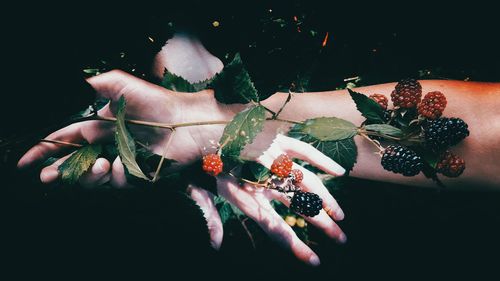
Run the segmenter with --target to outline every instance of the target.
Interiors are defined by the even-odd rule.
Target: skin
[[[500,84],[447,81],[421,81],[424,92],[440,90],[448,97],[448,106],[444,115],[462,117],[470,125],[471,136],[453,150],[467,160],[468,168],[460,179],[446,180],[446,184],[465,188],[472,183],[481,183],[482,187],[492,187],[499,184],[494,171],[499,169],[495,162],[500,150],[496,141],[500,130],[497,111],[499,99],[492,96],[500,93]],[[127,98],[127,118],[164,123],[175,123],[217,120],[229,120],[238,112],[244,109],[245,105],[226,105],[216,102],[213,91],[207,90],[194,94],[173,92],[119,71],[112,71],[87,80],[98,94],[112,101],[98,113],[103,116],[114,116],[116,103],[121,94]],[[304,262],[313,265],[319,265],[319,257],[296,236],[293,231],[271,207],[269,200],[276,199],[288,204],[288,200],[275,191],[259,189],[249,185],[239,186],[231,176],[217,176],[218,192],[259,224],[270,236]],[[224,126],[218,125],[178,128],[167,152],[163,149],[170,135],[170,131],[136,126],[129,126],[133,134],[139,141],[150,144],[150,150],[179,162],[171,169],[179,169],[214,150],[213,142],[220,139]],[[269,167],[273,159],[282,153],[287,153],[296,158],[305,160],[334,176],[342,175],[344,170],[334,162],[307,144],[283,136],[289,128],[289,124],[273,121],[267,122],[263,131],[243,152],[244,157],[254,159]],[[157,66],[163,64],[169,71],[179,74],[189,68],[189,79],[193,82],[206,79],[222,69],[220,61],[205,50],[199,41],[176,35],[159,53],[153,70],[159,77],[164,72]],[[333,91],[329,92],[296,94],[280,116],[287,119],[298,120],[322,116],[336,116],[359,124],[363,121],[346,91]],[[317,176],[304,169],[303,189],[321,195],[326,210],[313,218],[305,218],[312,224],[323,230],[325,234],[340,242],[345,242],[346,237],[334,221],[343,219],[344,214]],[[422,177],[407,178],[383,170],[377,163],[381,160],[374,152],[374,147],[361,138],[357,138],[359,157],[352,175],[364,178],[423,186],[432,186],[432,182]],[[84,140],[90,143],[112,140],[114,125],[108,122],[91,121],[68,126],[52,134],[46,138],[78,143]],[[105,159],[98,159],[94,165],[80,180],[81,185],[92,186],[108,183],[118,187],[128,187],[121,162],[118,157],[112,164]],[[197,186],[191,185],[187,190],[205,213],[214,248],[219,248],[222,241],[222,224],[213,203],[213,195]],[[25,154],[20,160],[18,166],[24,168],[66,149],[57,144],[40,143]],[[52,182],[59,178],[57,168],[67,156],[52,165],[43,169],[40,176],[43,182]],[[355,89],[365,94],[378,93],[389,95],[395,84],[390,83]],[[262,103],[276,112],[286,99],[286,93],[277,93]],[[186,52],[190,54],[190,59],[177,59]],[[481,120],[493,120],[489,124]]]

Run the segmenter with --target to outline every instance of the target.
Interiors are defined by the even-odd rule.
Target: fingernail
[[[346,235],[343,233],[341,233],[338,238],[339,239],[337,239],[339,243],[343,244],[346,243],[347,239]]]
[[[107,168],[105,164],[105,160],[97,160],[92,168],[92,172],[94,172],[96,174],[101,174],[107,172]]]
[[[346,171],[343,167],[339,166],[338,166],[336,167],[335,168],[335,169],[338,175],[340,176],[344,175]]]
[[[42,171],[42,172],[40,175],[40,180],[44,183],[48,183],[54,181],[58,176],[59,175],[57,169],[49,169],[51,170]]]
[[[345,216],[345,215],[341,208],[338,208],[336,211],[336,219],[339,220],[343,220]]]
[[[318,256],[314,255],[312,255],[309,260],[309,264],[313,266],[318,266],[320,265],[320,261]]]

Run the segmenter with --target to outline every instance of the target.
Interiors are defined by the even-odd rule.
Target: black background
[[[209,249],[201,217],[190,210],[178,194],[160,189],[122,191],[58,188],[39,185],[36,171],[22,173],[15,170],[14,161],[30,143],[25,143],[7,153],[3,150],[1,196],[1,244],[2,266],[19,275],[37,275],[54,274],[68,277],[136,274],[143,277],[150,274],[171,276],[178,271],[189,276],[207,274],[230,279],[258,275],[284,278],[311,277],[349,279],[387,277],[402,279],[473,276],[477,278],[494,274],[499,255],[500,195],[492,192],[458,192],[451,190],[437,191],[350,179],[348,186],[336,194],[346,213],[346,221],[342,223],[349,239],[347,245],[339,246],[317,234],[321,247],[314,249],[321,255],[323,266],[317,270],[304,267],[265,238],[261,238],[257,251],[252,250],[242,234],[226,237],[222,251],[218,254]],[[449,4],[417,5],[402,7],[395,4],[347,4],[330,7],[323,4],[274,2],[269,5],[213,2],[202,4],[185,1],[181,4],[161,6],[84,3],[70,6],[43,4],[6,8],[9,17],[2,17],[3,34],[2,69],[3,84],[0,138],[7,138],[24,134],[62,120],[92,102],[95,95],[82,78],[81,69],[102,57],[110,56],[125,49],[138,64],[138,69],[147,69],[153,55],[159,46],[147,44],[146,33],[158,34],[157,22],[171,18],[198,32],[211,52],[219,56],[243,47],[249,39],[261,36],[257,20],[270,6],[276,14],[291,15],[301,11],[314,16],[307,22],[319,31],[330,31],[333,45],[324,52],[312,90],[330,89],[341,84],[343,78],[361,74],[367,77],[366,83],[381,83],[415,75],[419,69],[439,69],[444,77],[499,82],[498,34],[493,8],[473,2],[464,7]],[[293,59],[307,45],[295,45],[283,56],[252,60],[260,51],[242,50],[265,89],[276,79],[288,80],[284,69],[299,69],[302,64]],[[212,20],[221,21],[221,29],[214,31],[211,25]],[[374,48],[380,51],[375,55],[370,51]]]

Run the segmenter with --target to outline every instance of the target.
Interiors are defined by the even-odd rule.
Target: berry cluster
[[[273,176],[268,179],[266,186],[281,192],[286,193],[291,200],[290,209],[295,212],[302,215],[311,217],[317,215],[322,208],[322,199],[316,194],[308,192],[302,192],[297,184],[301,183],[304,178],[303,172],[298,169],[292,169],[293,165],[292,159],[286,154],[282,154],[275,159],[272,164],[270,170]],[[219,154],[212,153],[202,157],[202,170],[215,177],[223,171],[223,163]],[[289,197],[288,193],[293,193],[293,196]],[[261,183],[253,183],[257,185]]]
[[[390,96],[394,108],[389,109],[387,96],[376,94],[368,96],[378,103],[384,111],[383,122],[400,129],[415,140],[420,148],[415,151],[408,147],[403,146],[406,139],[401,139],[397,145],[390,145],[382,150],[381,164],[384,169],[407,176],[413,176],[419,174],[427,164],[431,165],[420,155],[416,151],[426,150],[435,155],[441,155],[436,165],[431,167],[436,172],[449,177],[456,177],[463,173],[465,166],[465,161],[446,149],[457,144],[469,135],[468,125],[462,119],[441,117],[447,105],[447,100],[443,92],[435,91],[428,92],[422,99],[422,86],[416,79],[403,79],[396,85]],[[372,140],[380,141],[384,139],[379,136],[371,136]],[[416,144],[409,142],[410,147]]]
[[[291,199],[290,209],[299,214],[310,217],[316,216],[322,208],[322,199],[317,194],[308,192],[302,192],[296,184],[301,183],[304,176],[302,171],[298,169],[292,169],[293,163],[289,156],[285,154],[282,154],[274,160],[271,166],[271,171],[273,174],[284,182],[284,186],[282,185],[276,189],[285,193],[293,192]]]

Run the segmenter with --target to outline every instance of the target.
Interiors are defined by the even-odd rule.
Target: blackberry
[[[438,119],[427,122],[424,126],[424,131],[425,145],[432,149],[436,151],[444,149],[457,144],[469,135],[468,125],[460,118],[449,118],[443,117]]]
[[[449,151],[446,151],[441,157],[439,162],[437,163],[436,168],[436,172],[440,173],[448,177],[457,177],[461,175],[465,169],[465,162],[463,159]]]
[[[403,79],[395,86],[395,90],[391,94],[391,99],[394,106],[398,106],[402,108],[411,108],[415,107],[420,103],[422,94],[422,89],[421,85],[417,80],[413,79]]]
[[[381,164],[385,170],[392,171],[392,172],[401,174],[405,176],[414,176],[421,172],[423,166],[422,158],[413,151],[405,147],[398,145],[389,145],[385,150],[381,160]]]
[[[442,93],[438,91],[433,91],[435,92],[430,92],[426,94],[422,101],[418,106],[418,112],[423,116],[429,119],[435,119],[441,116],[447,104],[446,97]]]
[[[319,214],[319,213],[322,208],[322,199],[318,195],[314,193],[297,191],[294,194],[291,200],[290,209],[296,213],[310,217],[313,217]]]

